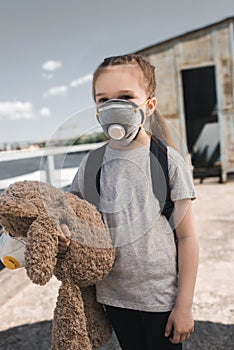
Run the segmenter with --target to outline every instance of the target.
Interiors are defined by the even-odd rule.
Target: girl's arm
[[[195,228],[194,218],[192,204],[192,200],[180,200],[175,203],[175,211],[173,215],[176,229],[176,234],[178,242],[178,266],[179,278],[178,293],[175,305],[168,320],[165,332],[165,336],[169,336],[173,330],[173,335],[170,339],[172,343],[178,343],[187,340],[194,329],[194,323],[192,313],[192,307],[197,273],[199,252],[198,241]]]

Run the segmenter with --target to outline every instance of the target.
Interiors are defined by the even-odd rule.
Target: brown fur
[[[54,274],[61,282],[56,307],[54,311],[53,328],[52,350],[93,350],[105,344],[111,338],[111,328],[106,318],[102,305],[96,302],[94,284],[104,278],[108,273],[113,265],[115,254],[109,234],[103,223],[101,216],[94,206],[70,193],[63,192],[48,184],[36,181],[22,181],[9,186],[0,197],[0,223],[12,236],[23,238],[26,242],[25,260],[27,274],[32,281],[40,285],[46,284]],[[65,255],[58,255],[58,236],[61,231],[61,223],[67,224],[71,233],[71,243]]]

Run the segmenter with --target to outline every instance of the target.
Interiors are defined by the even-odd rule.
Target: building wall
[[[186,69],[214,65],[216,74],[217,108],[219,124],[219,130],[221,149],[221,156],[222,168],[225,173],[234,171],[234,38],[234,34],[233,30],[234,17],[215,24],[183,35],[150,47],[140,51],[137,53],[145,55],[156,68],[157,89],[156,94],[158,101],[158,109],[169,121],[177,131],[186,144],[185,122],[182,79],[181,71]]]

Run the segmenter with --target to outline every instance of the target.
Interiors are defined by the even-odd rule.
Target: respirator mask
[[[134,140],[138,133],[140,128],[142,127],[146,119],[144,106],[148,103],[148,99],[142,104],[138,106],[133,102],[121,99],[111,99],[107,101],[98,105],[97,108],[97,118],[106,136],[110,139],[115,141],[119,141],[122,145],[127,145]]]
[[[19,238],[11,237],[9,233],[3,232],[0,237],[0,259],[5,266],[9,269],[13,270],[25,266],[25,261],[24,257],[25,249],[25,242]]]

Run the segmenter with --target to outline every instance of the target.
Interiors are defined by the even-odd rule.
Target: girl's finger
[[[165,330],[165,335],[164,333],[165,337],[168,337],[171,333],[173,324],[170,318],[170,316],[167,322],[167,324]]]
[[[69,229],[67,225],[65,224],[61,224],[61,228],[64,235],[67,239],[70,239],[71,238],[71,234]]]
[[[180,343],[182,343],[187,340],[190,334],[191,333],[185,333],[181,335],[180,339]]]

